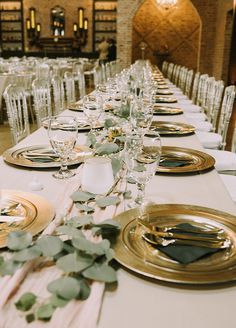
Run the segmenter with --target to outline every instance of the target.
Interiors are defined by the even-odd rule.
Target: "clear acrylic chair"
[[[38,127],[42,126],[42,121],[46,118],[52,116],[51,92],[51,90],[50,81],[43,79],[35,79],[32,84],[34,106],[36,117]]]
[[[53,109],[53,114],[56,115],[57,115],[65,109],[65,98],[64,83],[63,78],[62,78],[58,75],[53,75],[52,80],[52,87],[54,104]]]
[[[94,80],[94,84],[95,88],[100,84],[102,84],[102,70],[100,66],[96,66],[93,70]]]
[[[64,77],[66,89],[66,99],[67,105],[74,103],[76,101],[75,92],[75,81],[74,76],[72,72],[65,72]]]
[[[30,128],[28,116],[28,110],[27,106],[26,95],[23,88],[15,85],[9,84],[4,92],[4,97],[6,105],[8,120],[11,132],[12,140],[13,145],[18,144],[17,143],[30,134]]]
[[[218,125],[217,133],[205,132],[197,132],[197,136],[198,136],[200,142],[204,148],[217,149],[219,149],[224,150],[226,146],[226,140],[229,124],[235,98],[235,86],[229,86],[225,88],[222,104],[220,112],[219,124]]]
[[[191,94],[193,81],[194,71],[192,70],[188,70],[186,74],[186,78],[185,89],[184,87],[183,92],[189,99],[191,98]]]

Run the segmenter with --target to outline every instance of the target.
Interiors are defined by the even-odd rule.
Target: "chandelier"
[[[160,6],[164,7],[165,9],[169,9],[169,8],[174,6],[176,5],[178,0],[156,0],[157,4]]]

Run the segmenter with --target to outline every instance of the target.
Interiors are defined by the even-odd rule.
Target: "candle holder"
[[[41,25],[40,23],[36,23],[36,11],[34,7],[31,7],[29,10],[30,16],[31,17],[26,19],[26,24],[27,36],[29,40],[29,44],[32,46],[33,45],[37,45],[40,37],[41,31]]]

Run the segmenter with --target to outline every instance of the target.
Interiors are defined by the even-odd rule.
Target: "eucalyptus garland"
[[[35,320],[49,321],[57,308],[62,308],[70,301],[74,299],[79,300],[84,300],[89,297],[91,281],[100,281],[106,283],[112,283],[117,280],[116,271],[112,265],[112,261],[114,253],[111,247],[111,241],[119,234],[120,227],[118,223],[111,219],[106,220],[98,224],[94,222],[93,216],[88,213],[95,211],[93,207],[86,205],[91,202],[102,208],[111,205],[117,205],[121,200],[116,196],[104,197],[96,199],[96,195],[87,192],[77,191],[71,197],[77,207],[85,211],[82,215],[73,217],[67,220],[63,225],[59,226],[53,236],[46,235],[40,237],[35,241],[30,233],[23,231],[17,231],[11,232],[8,236],[7,243],[8,251],[2,256],[0,256],[0,276],[13,275],[26,261],[40,259],[40,265],[50,262],[62,271],[61,276],[47,285],[50,296],[42,301],[38,296],[30,292],[24,293],[15,304],[16,308],[24,313],[26,321],[29,323]],[[89,230],[93,237],[102,236],[101,242],[96,243],[87,239],[85,233]],[[124,197],[129,196],[124,193]]]

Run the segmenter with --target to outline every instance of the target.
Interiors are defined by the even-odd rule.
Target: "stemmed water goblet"
[[[142,136],[144,135],[146,131],[150,128],[153,117],[153,106],[152,102],[151,102],[146,99],[134,99],[131,104],[130,109],[130,122],[132,126],[134,131]]]
[[[95,133],[94,132],[95,129],[98,121],[103,111],[103,99],[101,95],[97,94],[90,94],[83,97],[83,111],[89,122],[91,126],[91,132]]]
[[[75,175],[75,173],[68,169],[67,164],[69,158],[72,152],[76,142],[78,131],[78,125],[77,121],[74,117],[70,116],[53,116],[48,121],[48,134],[51,145],[54,150],[60,158],[61,166],[59,171],[53,174],[54,177],[58,179],[64,179],[69,178]]]
[[[134,201],[128,206],[132,207],[141,206],[142,208],[145,204],[144,196],[145,198],[145,189],[146,185],[151,178],[155,174],[161,155],[161,140],[159,135],[156,131],[148,130],[142,138],[138,139],[138,136],[132,135],[127,136],[125,144],[124,151],[125,162],[131,178],[133,179],[137,186],[138,192],[136,197]]]

